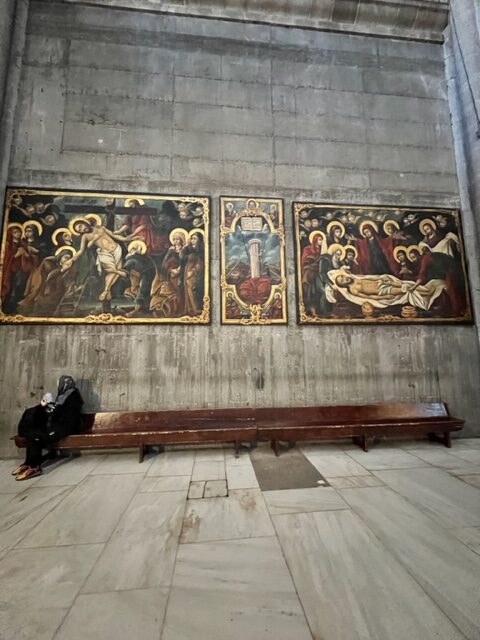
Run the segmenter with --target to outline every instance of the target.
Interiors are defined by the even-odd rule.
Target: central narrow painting
[[[6,195],[3,238],[1,252],[1,295],[0,320],[4,322],[69,323],[175,323],[208,324],[210,319],[209,274],[209,201],[208,197],[55,191],[9,188]]]
[[[286,324],[287,320],[285,256],[285,237],[283,213],[283,203],[282,199],[260,198],[221,197],[221,225],[220,229],[221,259],[222,323],[247,325]]]

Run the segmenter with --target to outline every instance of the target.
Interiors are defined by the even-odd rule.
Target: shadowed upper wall
[[[442,399],[449,402],[453,412],[467,419],[464,435],[477,433],[479,361],[477,333],[474,326],[352,326],[297,327],[296,319],[291,200],[394,205],[459,206],[459,194],[441,45],[113,9],[33,1],[30,10],[8,184],[44,187],[205,194],[212,195],[212,326],[0,326],[0,387],[2,391],[0,454],[13,453],[9,440],[23,407],[34,402],[42,388],[51,389],[59,373],[68,372],[82,380],[88,408],[110,410],[218,406],[256,406]],[[250,195],[284,197],[286,210],[289,322],[285,327],[220,327],[218,195]]]

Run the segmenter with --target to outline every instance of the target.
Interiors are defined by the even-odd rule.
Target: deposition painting
[[[438,209],[349,206],[300,203],[293,203],[299,323],[304,324],[354,322],[369,323],[414,322],[468,322],[472,320],[459,211]]]
[[[164,196],[37,190],[21,188],[8,188],[6,194],[0,266],[1,274],[0,320],[4,322],[105,323],[186,323],[207,324],[210,320],[209,273],[209,198],[193,196]]]
[[[223,324],[283,324],[287,322],[285,253],[285,236],[283,214],[283,203],[282,199],[258,198],[222,197],[220,201],[221,207],[221,225],[220,229],[221,257],[222,320]]]

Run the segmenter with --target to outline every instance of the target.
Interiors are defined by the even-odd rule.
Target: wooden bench
[[[447,405],[442,403],[418,404],[395,403],[364,405],[300,407],[215,409],[143,412],[109,412],[84,415],[84,428],[82,433],[66,437],[54,445],[57,450],[138,447],[140,463],[148,445],[218,443],[233,443],[237,456],[242,442],[248,442],[253,448],[258,440],[270,441],[275,452],[279,456],[279,441],[295,442],[323,438],[333,439],[350,437],[367,451],[375,436],[413,437],[427,435],[444,443],[447,447],[451,447],[450,432],[462,429],[464,421],[450,416]],[[25,440],[17,435],[13,437],[18,447],[25,447]]]
[[[233,443],[237,456],[242,442],[255,443],[257,434],[252,409],[215,409],[213,410],[191,410],[144,412],[108,412],[92,414],[84,414],[84,426],[82,433],[68,436],[56,443],[55,448],[59,450],[109,448],[139,448],[139,462],[143,461],[146,449],[149,445],[214,443],[218,442]],[[24,447],[26,443],[24,438],[13,436],[17,447]]]
[[[295,442],[323,438],[333,439],[351,437],[367,452],[375,437],[381,436],[392,437],[417,437],[427,435],[432,439],[440,441],[451,448],[451,432],[461,430],[464,424],[464,420],[452,417],[445,403],[382,403],[366,405],[342,405],[256,410],[256,422],[259,440],[269,440],[276,454],[279,455],[279,441]]]

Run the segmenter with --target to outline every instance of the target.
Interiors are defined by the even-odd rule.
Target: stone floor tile
[[[224,480],[210,480],[205,483],[204,497],[207,498],[222,497],[226,497],[228,493],[227,488],[227,482]]]
[[[447,640],[463,640],[463,636],[398,562],[389,553],[358,516],[349,511],[331,511],[327,512],[272,516],[275,527],[314,638],[326,640],[378,639],[391,640],[424,640],[428,638]],[[351,493],[365,490],[352,488]]]
[[[375,475],[387,485],[419,508],[442,526],[446,528],[480,526],[480,491],[451,476],[442,469],[434,468],[423,468],[419,469],[376,471]]]
[[[225,461],[227,466],[251,466],[250,449],[241,449],[237,458],[234,450],[225,450]]]
[[[195,499],[199,499],[203,498],[206,482],[204,481],[192,481],[189,488],[188,493],[188,499],[190,500]]]
[[[459,448],[452,452],[457,457],[463,460],[468,463],[475,465],[480,465],[480,449],[475,448],[469,449],[461,449]]]
[[[62,459],[50,466],[44,468],[44,472],[36,484],[37,487],[50,486],[71,486],[79,484],[88,475],[93,472],[98,465],[105,460],[107,456],[103,455],[87,455]]]
[[[108,476],[99,475],[89,476],[69,493],[55,509],[51,510],[35,529],[23,539],[19,546],[26,547],[42,547],[102,542],[106,542],[115,528],[122,514],[140,485],[142,476],[136,475],[117,474]]]
[[[147,477],[154,476],[181,476],[186,475],[191,476],[196,452],[192,450],[178,451],[166,451],[155,456],[147,472]]]
[[[371,470],[394,469],[423,467],[428,466],[426,462],[411,454],[398,448],[383,447],[376,447],[367,452],[358,449],[355,451],[347,451],[349,455],[366,469]]]
[[[226,476],[225,469],[225,461],[209,460],[207,461],[196,461],[193,468],[192,479],[193,481],[220,480],[225,480]]]
[[[333,488],[327,487],[271,491],[262,492],[269,511],[271,515],[298,513],[342,509],[348,509],[349,507],[343,499]]]
[[[170,598],[168,604],[162,640],[239,640],[247,638],[254,640],[311,640],[311,635],[277,540],[273,537],[244,540],[183,545],[179,548]]]
[[[139,490],[141,492],[156,492],[179,491],[187,492],[190,484],[190,475],[184,476],[159,476],[145,477],[141,482]]]
[[[10,474],[19,464],[23,463],[24,458],[19,459],[10,459],[0,460],[0,494],[15,494],[23,492],[27,486],[30,487],[34,486],[41,477],[37,477],[27,481],[16,481],[14,476]]]
[[[261,492],[257,489],[231,490],[227,498],[207,498],[188,502],[181,537],[181,542],[185,543],[266,536],[273,536],[274,532],[268,512]]]
[[[156,456],[155,454],[148,454],[142,463],[139,463],[138,456],[138,452],[120,453],[116,454],[112,453],[108,454],[102,464],[97,466],[91,473],[95,475],[134,474],[141,474],[146,475]]]
[[[1,516],[0,521],[0,559],[11,548],[20,542],[31,530],[35,528],[48,513],[65,497],[70,493],[71,489],[67,487],[50,487],[38,488],[31,486],[18,494],[1,494],[0,499]]]
[[[337,453],[333,452],[313,453],[306,452],[305,455],[308,459],[325,478],[352,476],[370,475],[368,470],[362,464],[355,461],[345,452],[341,451]]]
[[[472,475],[458,475],[458,478],[464,482],[470,485],[479,489],[480,489],[480,474],[476,474]]]
[[[225,452],[224,448],[216,447],[212,448],[204,449],[197,449],[195,452],[195,462],[214,461],[225,461]]]
[[[258,488],[259,485],[252,465],[233,466],[227,463],[226,468],[226,472],[229,490],[235,489],[252,488]]]
[[[55,640],[119,640],[132,640],[136,639],[147,640],[159,640],[168,594],[168,589],[153,589],[126,591],[85,595],[80,595],[76,600],[55,637]]]
[[[0,637],[4,640],[51,640],[68,609],[72,604],[84,581],[104,546],[99,544],[68,547],[54,547],[43,549],[32,549],[12,550],[0,563]]]
[[[466,527],[462,528],[455,528],[450,531],[461,541],[471,549],[480,555],[480,527]]]
[[[428,449],[410,449],[408,453],[415,456],[425,463],[438,467],[446,469],[451,469],[464,468],[466,473],[475,466],[461,459],[451,451],[443,447],[439,448],[432,447]]]
[[[373,487],[360,489],[347,489],[339,491],[347,502],[391,553],[406,569],[438,606],[463,633],[470,640],[477,640],[480,626],[480,579],[480,557],[464,545],[448,530],[444,529],[417,507],[387,487]],[[432,633],[424,637],[434,637]]]
[[[380,479],[372,475],[366,475],[364,476],[340,477],[330,478],[329,482],[332,487],[338,489],[349,488],[362,487],[375,486],[379,486],[383,484]]]
[[[332,442],[320,442],[316,443],[306,444],[301,444],[300,448],[305,455],[308,453],[312,455],[328,453],[336,454],[340,454],[342,451],[342,446],[336,443]],[[344,441],[343,446],[351,445],[351,442],[345,443]]]
[[[458,438],[453,440],[454,444],[452,445],[456,448],[457,445],[467,448],[471,448],[471,447],[475,448],[480,449],[480,437],[475,437],[477,438]]]
[[[120,590],[140,589],[161,586],[169,586],[172,575],[185,506],[185,492],[165,492],[163,493],[141,493],[134,496],[107,544],[86,583],[83,592],[102,592]]]

